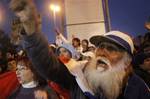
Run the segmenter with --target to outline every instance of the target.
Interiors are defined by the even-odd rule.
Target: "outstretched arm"
[[[69,42],[62,34],[58,29],[55,29],[56,35],[57,33],[56,38],[56,43],[59,47],[60,46],[64,43],[69,43]]]

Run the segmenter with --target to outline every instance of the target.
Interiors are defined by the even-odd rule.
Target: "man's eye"
[[[100,45],[99,48],[103,48],[101,49],[105,48],[105,45]]]
[[[118,51],[118,49],[112,46],[108,46],[107,49],[110,51]]]

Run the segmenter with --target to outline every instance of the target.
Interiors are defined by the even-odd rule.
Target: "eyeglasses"
[[[16,71],[21,71],[29,69],[28,68],[24,66],[19,66],[19,69],[17,66]]]

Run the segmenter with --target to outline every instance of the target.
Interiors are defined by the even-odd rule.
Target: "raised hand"
[[[46,91],[42,90],[38,90],[34,92],[35,98],[36,99],[48,99],[48,96]]]
[[[32,0],[11,0],[10,5],[10,7],[15,14],[20,20],[22,22],[23,28],[24,28],[27,35],[30,35],[34,33],[34,32],[38,32],[40,31],[39,26],[40,28],[39,24],[40,25],[38,21],[39,19],[38,12],[37,14],[36,7],[35,8],[34,4]]]

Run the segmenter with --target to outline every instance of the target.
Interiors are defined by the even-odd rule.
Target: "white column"
[[[81,39],[87,39],[91,37],[93,35],[97,35],[105,33],[105,28],[104,17],[102,4],[102,0],[65,0],[65,10],[66,22],[67,36],[69,40],[71,40],[72,34]]]

